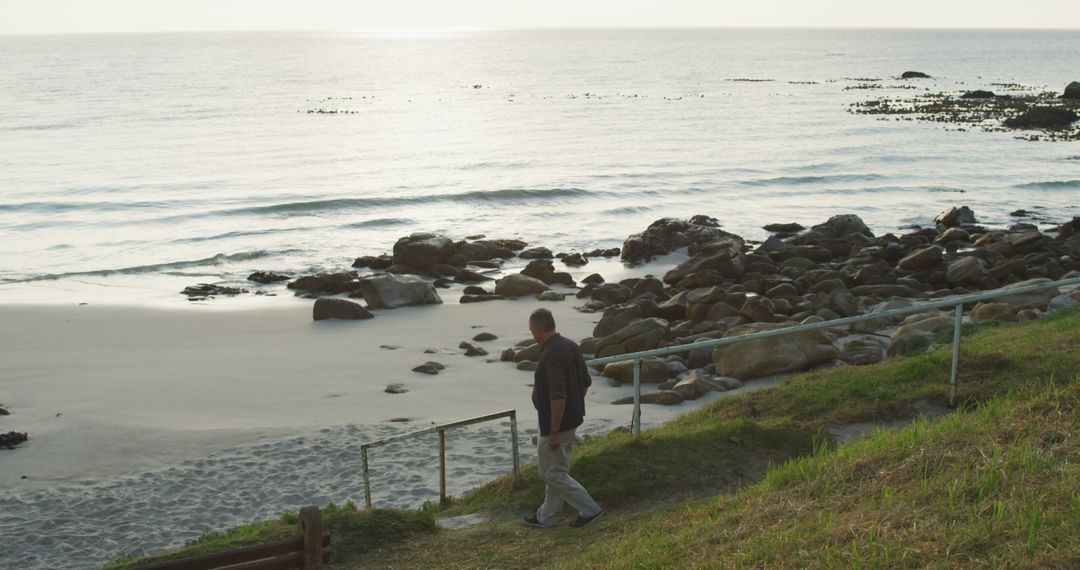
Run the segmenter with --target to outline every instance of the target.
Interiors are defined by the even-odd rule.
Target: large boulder
[[[861,234],[872,237],[873,233],[859,216],[854,214],[841,214],[832,217],[822,225],[814,226],[813,230],[819,230],[826,228],[832,231],[836,237],[842,238],[854,233]]]
[[[378,309],[390,309],[399,307],[442,303],[441,299],[434,288],[433,284],[422,278],[411,275],[379,274],[359,280],[360,288],[369,306]]]
[[[595,287],[592,291],[592,298],[608,305],[616,305],[624,303],[630,299],[632,294],[632,290],[624,285],[617,283],[604,283]]]
[[[1007,303],[1000,303],[991,302],[987,303],[979,303],[972,311],[970,320],[979,321],[1016,322],[1016,316]]]
[[[742,380],[783,373],[806,370],[812,367],[834,361],[839,354],[836,348],[822,330],[810,330],[785,335],[714,347],[713,356],[716,373],[722,376],[731,376]],[[735,327],[725,333],[724,338],[741,336],[783,328],[790,325],[761,323],[752,323]]]
[[[1065,99],[1080,100],[1080,82],[1074,81],[1065,87],[1062,97],[1060,98]]]
[[[393,247],[393,261],[395,265],[403,266],[424,274],[430,274],[433,266],[439,263],[446,263],[447,259],[455,254],[455,244],[449,237],[428,233],[414,233],[397,241]]]
[[[742,278],[745,274],[745,258],[732,244],[732,247],[713,249],[703,252],[682,262],[664,275],[663,282],[670,284],[675,284],[692,274],[710,270],[716,271],[721,277],[736,281]]]
[[[1031,292],[1013,295],[995,300],[995,302],[1008,304],[1011,310],[1015,312],[1023,309],[1034,308],[1041,310],[1045,310],[1052,299],[1060,294],[1059,288],[1054,287]],[[1043,278],[1036,278],[1007,285],[1001,288],[1007,290],[1022,288],[1028,286],[1049,282],[1051,279]]]
[[[720,382],[711,374],[704,370],[700,369],[690,372],[671,389],[678,392],[687,400],[695,400],[709,392],[716,391],[727,391],[727,384]]]
[[[668,378],[667,370],[664,360],[657,358],[643,358],[641,362],[641,382],[655,384],[663,382]],[[633,384],[633,360],[625,360],[606,364],[601,373],[604,377],[611,378],[625,384]]]
[[[553,263],[550,259],[539,258],[531,261],[520,273],[539,280],[549,285],[558,284],[569,286],[574,286],[575,284],[571,275],[565,272],[556,272]]]
[[[871,338],[862,338],[849,341],[843,347],[840,352],[839,359],[847,364],[856,365],[866,365],[876,363],[882,361],[886,355],[886,347],[885,343],[879,340]]]
[[[495,289],[494,294],[506,297],[518,297],[537,294],[550,289],[547,284],[538,279],[521,274],[511,274],[495,281]]]
[[[938,329],[953,326],[955,321],[954,317],[942,316],[930,316],[901,326],[893,332],[887,352],[891,357],[908,353],[906,348],[922,340],[931,338]]]
[[[943,263],[944,257],[942,249],[937,246],[930,246],[912,253],[902,259],[898,263],[898,268],[911,271],[920,271],[934,268]]]
[[[946,274],[946,279],[949,284],[953,286],[981,286],[985,284],[990,277],[990,273],[981,259],[972,256],[959,259],[949,264]]]
[[[369,319],[375,317],[372,313],[359,304],[345,299],[329,298],[320,298],[315,301],[313,308],[313,320],[338,319]]]
[[[670,329],[667,321],[657,318],[650,318],[637,321],[600,340],[597,346],[596,357],[603,357],[654,349],[667,339]]]
[[[952,207],[938,214],[935,218],[935,224],[947,228],[976,223],[976,219],[972,210],[967,206],[962,206],[958,207]]]
[[[455,244],[455,254],[462,256],[465,261],[473,261],[488,260],[497,258],[502,259],[513,257],[514,253],[510,249],[503,247],[491,240],[478,240],[470,242],[465,241]]]
[[[1062,129],[1068,127],[1080,118],[1077,113],[1069,109],[1054,107],[1033,107],[1017,116],[1005,120],[1004,125],[1009,128],[1024,129]]]

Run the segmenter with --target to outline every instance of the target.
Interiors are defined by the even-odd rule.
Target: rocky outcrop
[[[706,216],[695,216],[688,220],[681,220],[674,218],[665,218],[655,221],[642,233],[629,236],[625,241],[621,249],[622,261],[633,266],[648,261],[655,257],[668,254],[679,248],[695,246],[723,240],[730,240],[738,243],[736,249],[741,249],[743,245],[743,238],[721,230],[716,220]]]
[[[431,283],[417,276],[405,275],[380,274],[358,280],[359,286],[369,306],[378,309],[391,309],[400,307],[430,304],[441,304],[442,300]]]
[[[744,380],[788,372],[801,371],[836,360],[838,352],[831,340],[820,330],[810,330],[796,333],[715,347],[713,353],[716,374]],[[731,328],[723,337],[728,338],[783,328],[791,325],[762,323],[752,323]]]
[[[357,303],[345,299],[329,298],[320,298],[315,301],[313,308],[313,320],[317,321],[329,319],[345,319],[349,320],[370,319],[375,316],[364,307]]]

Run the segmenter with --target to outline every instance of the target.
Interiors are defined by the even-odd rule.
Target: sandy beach
[[[29,432],[31,441],[4,453],[0,466],[0,531],[14,547],[0,555],[0,567],[86,567],[126,553],[173,547],[206,532],[273,516],[304,505],[364,500],[359,447],[366,442],[440,423],[514,408],[518,412],[522,458],[528,462],[535,456],[527,439],[537,431],[530,396],[531,374],[499,360],[500,351],[528,337],[527,314],[541,305],[552,309],[563,333],[574,340],[589,336],[600,315],[577,312],[578,299],[543,303],[532,299],[478,304],[457,304],[458,290],[441,291],[446,304],[381,311],[368,321],[311,321],[311,300],[285,298],[267,308],[240,310],[226,303],[174,304],[169,308],[100,304],[0,305],[0,359],[10,416],[3,418],[3,428]],[[374,504],[410,508],[438,498],[436,435],[372,451]],[[449,491],[455,495],[511,470],[509,424],[503,420],[452,432],[449,441]],[[601,433],[630,423],[631,407],[609,403],[632,393],[631,386],[614,387],[598,375],[588,396],[588,415],[582,434]],[[717,393],[677,406],[646,406],[643,424],[655,425],[724,395]],[[481,332],[493,333],[499,339],[477,344],[488,349],[489,356],[467,357],[458,345]],[[428,360],[443,363],[446,369],[434,376],[410,370]],[[385,393],[390,383],[404,384],[407,394]],[[642,275],[658,267],[653,264],[634,271]]]

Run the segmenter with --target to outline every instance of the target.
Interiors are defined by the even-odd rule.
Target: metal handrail
[[[390,437],[361,445],[366,509],[372,507],[370,484],[368,450],[373,448],[435,432],[439,432],[440,470],[440,501],[445,502],[447,498],[446,489],[446,477],[445,432],[449,429],[471,425],[508,417],[510,420],[514,481],[520,485],[521,480],[516,417],[516,410],[505,411],[429,427],[427,428]]]
[[[1080,284],[1080,278],[1070,278],[1008,289],[1001,289],[975,294],[948,297],[938,301],[914,304],[907,307],[814,323],[803,324],[745,335],[718,339],[700,340],[687,344],[592,359],[587,361],[588,366],[596,366],[633,359],[634,401],[632,428],[635,439],[640,439],[640,405],[641,390],[640,379],[641,359],[651,357],[682,353],[703,348],[708,348],[791,334],[804,331],[838,327],[855,323],[918,313],[941,308],[955,307],[952,364],[950,379],[950,405],[955,407],[957,396],[957,379],[959,359],[960,332],[964,304],[1019,295],[1041,290]]]

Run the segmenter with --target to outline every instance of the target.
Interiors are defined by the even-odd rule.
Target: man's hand
[[[558,432],[552,431],[549,437],[548,444],[551,449],[557,449],[560,443],[559,440],[559,436]]]

